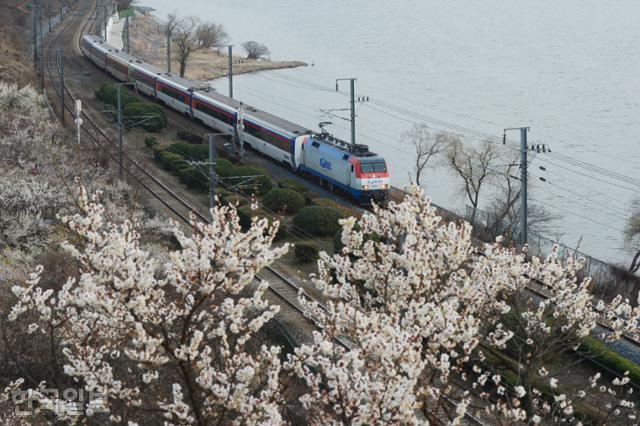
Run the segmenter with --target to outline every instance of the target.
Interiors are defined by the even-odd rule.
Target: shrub
[[[243,231],[247,231],[251,226],[252,219],[256,212],[255,210],[252,210],[250,206],[242,206],[237,209],[237,213],[239,218],[239,223]]]
[[[158,145],[158,143],[155,137],[150,136],[146,136],[144,140],[146,146],[151,148],[157,145]]]
[[[585,337],[578,349],[578,352],[586,354],[600,364],[621,375],[628,371],[631,382],[635,384],[640,384],[640,365],[636,364],[628,359],[607,348],[602,342],[592,337]]]
[[[233,194],[229,195],[226,195],[223,199],[222,197],[222,201],[228,205],[236,205],[239,207],[245,206],[249,204],[249,202],[246,197],[245,197],[238,195]]]
[[[287,214],[294,214],[305,206],[305,200],[302,194],[292,189],[274,188],[269,191],[264,197],[263,200],[264,205],[269,209],[275,212],[279,213],[283,212]]]
[[[96,97],[102,101],[108,104],[113,106],[117,106],[117,87],[113,84],[103,84],[100,89],[95,92]],[[122,108],[129,104],[137,101],[137,97],[133,95],[128,91],[121,87],[121,104]]]
[[[304,193],[305,200],[305,204],[308,206],[314,205],[313,201],[317,198],[319,198],[319,196],[317,193],[310,191],[308,191]]]
[[[296,215],[293,220],[293,225],[308,233],[317,236],[333,236],[340,228],[339,220],[342,216],[339,211],[331,207],[315,206],[308,206],[301,209]]]
[[[165,111],[161,109],[158,109],[157,105],[139,102],[130,102],[123,110],[123,116],[131,127],[139,127],[146,131],[153,132],[158,132],[164,128],[167,124]]]
[[[360,216],[356,211],[348,207],[342,205],[330,199],[319,197],[313,198],[313,205],[333,208],[339,211],[343,217],[357,216],[356,217]]]
[[[154,156],[160,163],[165,170],[172,171],[177,171],[178,169],[187,167],[189,165],[185,159],[181,156],[171,152],[164,149],[159,149],[154,152]]]
[[[186,184],[190,188],[195,189],[208,190],[208,181],[194,165],[188,165],[185,167],[178,169],[178,174],[182,183]]]
[[[306,244],[296,244],[294,254],[296,260],[301,263],[307,263],[312,262],[318,259],[318,249],[312,245]]]
[[[217,174],[221,177],[227,177],[231,176],[234,168],[233,164],[227,160],[223,159],[217,159],[216,162],[216,170]]]
[[[178,138],[182,140],[184,140],[191,144],[202,144],[203,142],[203,137],[200,135],[187,130],[179,130],[177,133]]]
[[[256,193],[259,195],[264,195],[272,188],[273,184],[266,170],[260,167],[255,166],[245,165],[246,166],[231,167],[230,173],[227,177],[231,178],[228,182],[233,183],[238,183],[240,180],[233,178],[243,176],[259,176],[251,183],[256,185]],[[255,191],[248,190],[245,192],[251,193]]]
[[[175,143],[168,146],[171,151],[188,159],[196,160],[201,161],[207,161],[209,157],[208,146],[200,145],[192,145],[185,143]]]
[[[278,181],[278,186],[281,188],[294,190],[301,193],[305,193],[308,192],[308,188],[302,183],[297,181],[297,180],[289,178],[285,179],[283,179]]]

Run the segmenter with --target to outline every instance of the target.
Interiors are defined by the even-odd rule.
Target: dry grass
[[[136,17],[130,25],[131,37],[131,54],[164,69],[166,65],[166,36],[160,23],[152,15],[143,15]],[[186,72],[186,78],[199,81],[209,81],[227,75],[228,58],[224,48],[219,55],[216,48],[194,52],[189,61]],[[302,61],[286,61],[250,60],[234,55],[234,75],[274,69],[291,68],[307,65]],[[177,73],[179,65],[173,54],[171,71]]]
[[[30,54],[30,43],[31,11],[27,7],[28,1],[20,0],[0,0],[0,34],[0,75],[0,80],[15,82],[20,85],[24,85],[35,81],[35,76]]]

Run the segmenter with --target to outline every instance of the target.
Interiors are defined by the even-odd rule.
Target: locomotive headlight
[[[367,184],[363,185],[363,189],[366,190],[370,189],[369,188],[369,185],[365,185]]]
[[[386,189],[385,190],[389,188],[389,184],[383,184],[382,187],[382,189]]]

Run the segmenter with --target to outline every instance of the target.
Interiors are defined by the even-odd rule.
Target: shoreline
[[[151,13],[137,14],[130,22],[130,50],[131,54],[161,68],[166,70],[166,37],[159,18]],[[220,55],[217,49],[203,49],[192,53],[189,59],[185,74],[185,78],[202,82],[212,81],[227,76],[228,72],[228,55],[222,53],[225,49],[221,49]],[[261,71],[302,67],[309,65],[301,61],[287,61],[253,60],[233,54],[234,75],[253,73]],[[171,69],[176,75],[179,68],[179,64],[172,52]]]

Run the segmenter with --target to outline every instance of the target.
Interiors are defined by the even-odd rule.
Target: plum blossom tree
[[[126,221],[117,225],[108,221],[96,195],[90,197],[82,187],[77,201],[82,212],[62,219],[64,224],[79,236],[74,244],[65,242],[64,248],[80,263],[79,279],[70,278],[57,293],[38,287],[43,268],[37,268],[25,285],[11,288],[18,300],[11,310],[10,320],[17,321],[29,312],[38,316],[28,327],[30,333],[45,333],[59,344],[64,375],[78,382],[86,392],[98,392],[108,398],[111,422],[137,422],[150,416],[174,424],[245,423],[280,423],[279,348],[256,344],[252,336],[279,311],[263,299],[267,284],[252,285],[256,272],[286,252],[289,247],[270,248],[279,224],[269,225],[266,220],[255,220],[248,232],[242,232],[235,210],[225,207],[212,208],[212,221],[207,224],[192,222],[193,236],[187,236],[175,226],[174,233],[182,249],[170,252],[164,264],[152,257],[141,246],[136,224]],[[54,408],[58,420],[71,418],[63,403],[43,405]],[[34,388],[31,393],[43,401],[51,400]],[[95,408],[86,402],[83,414],[91,415]]]
[[[474,247],[469,224],[444,224],[419,189],[413,188],[413,195],[401,203],[390,203],[387,209],[377,208],[357,219],[343,219],[342,252],[333,255],[321,254],[318,275],[312,281],[328,300],[324,306],[300,298],[309,316],[319,321],[323,330],[314,334],[314,343],[297,348],[284,367],[305,381],[309,390],[301,399],[313,424],[368,424],[397,423],[420,424],[436,421],[446,413],[454,425],[459,422],[469,404],[480,405],[508,422],[533,422],[554,411],[527,402],[526,397],[535,390],[531,384],[517,381],[508,389],[483,363],[482,348],[505,349],[518,330],[511,329],[501,320],[512,311],[510,300],[515,294],[524,295],[533,278],[551,282],[550,298],[543,308],[554,318],[564,319],[558,327],[566,334],[587,335],[599,317],[625,312],[625,318],[615,324],[617,336],[623,331],[637,333],[636,321],[640,312],[631,308],[626,301],[618,300],[612,305],[594,307],[587,281],[577,282],[574,264],[564,268],[554,259],[527,261],[524,253],[493,244]],[[526,333],[551,333],[544,324],[548,317],[527,313]],[[561,415],[570,420],[572,414],[565,399]],[[448,403],[451,399],[460,402],[454,411]],[[475,397],[460,388],[475,389]],[[489,385],[492,392],[483,391]]]

